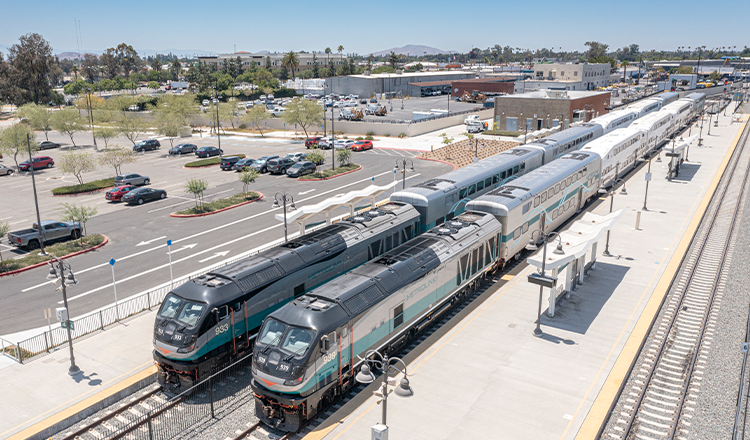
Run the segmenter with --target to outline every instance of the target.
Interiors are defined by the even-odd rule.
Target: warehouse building
[[[600,115],[606,114],[610,99],[610,92],[573,91],[555,90],[543,90],[521,94],[501,96],[495,98],[495,107],[494,120],[501,130],[516,131],[530,131],[553,127],[567,122],[588,121]]]
[[[364,97],[385,93],[390,95],[415,96],[411,92],[419,90],[419,83],[427,82],[445,85],[457,80],[472,78],[476,76],[473,72],[449,71],[435,71],[433,72],[399,73],[392,74],[388,73],[366,75],[354,75],[326,78],[326,93],[333,93],[341,95],[355,94]]]
[[[220,54],[213,56],[199,56],[197,60],[210,64],[215,65],[219,68],[227,61],[239,57],[244,70],[248,68],[253,62],[258,66],[262,67],[266,65],[267,58],[270,59],[271,68],[279,68],[283,67],[282,61],[286,54],[284,53],[252,53],[244,51],[226,54]],[[344,62],[348,62],[348,56],[338,54],[312,53],[306,53],[298,52],[299,66],[295,68],[295,76],[306,69],[312,69],[316,61],[320,69],[327,68],[329,60],[333,62],[337,70],[340,68]],[[312,59],[315,55],[315,60]]]

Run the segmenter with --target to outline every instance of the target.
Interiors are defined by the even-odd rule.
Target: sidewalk
[[[657,289],[660,279],[669,280],[675,271],[710,196],[707,192],[720,177],[723,162],[742,125],[729,125],[730,117],[721,116],[718,128],[712,127],[710,137],[704,125],[704,147],[692,146],[679,177],[670,182],[665,179],[668,161],[652,162],[647,211],[641,213],[640,230],[634,228],[637,214],[644,204],[644,167],[627,181],[627,196],[618,192],[614,200],[614,210],[624,209],[624,213],[611,232],[610,247],[613,257],[597,256],[597,263],[569,298],[559,303],[554,318],[547,317],[548,294],[543,298],[542,338],[533,337],[539,293],[538,287],[527,282],[526,277],[534,269],[527,267],[514,277],[506,274],[488,299],[407,366],[414,397],[405,400],[391,393],[388,403],[388,422],[390,439],[476,439],[557,440],[574,439],[634,328],[650,321],[652,308],[639,320],[650,298],[664,294]],[[370,438],[370,428],[381,420],[381,408],[374,396],[357,408],[343,408],[308,435],[306,439],[350,440]],[[593,212],[604,215],[610,211],[608,199]],[[612,381],[623,380],[613,372]],[[603,239],[598,248],[600,254],[605,244]]]

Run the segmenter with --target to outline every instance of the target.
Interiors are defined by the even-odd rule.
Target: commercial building
[[[608,63],[598,63],[594,64],[584,63],[543,63],[534,65],[531,77],[526,79],[524,84],[519,82],[521,86],[527,89],[554,89],[579,91],[584,90],[595,90],[599,87],[605,87],[609,85],[611,65]],[[518,85],[515,92],[518,93]]]
[[[451,93],[452,97],[461,97],[465,92],[470,94],[475,90],[485,94],[510,94],[514,93],[515,78],[510,79],[501,77],[484,77],[486,78],[470,79],[453,81],[451,87]]]
[[[501,130],[518,131],[530,131],[553,127],[562,123],[566,120],[570,122],[587,121],[597,116],[609,113],[606,109],[611,97],[610,92],[544,90],[521,94],[495,97],[494,120]]]
[[[475,74],[471,72],[451,71],[434,71],[432,72],[400,73],[391,74],[387,73],[366,75],[354,75],[326,78],[326,93],[331,93],[347,95],[352,94],[363,96],[370,96],[383,93],[407,96],[419,96],[419,83],[427,82],[434,83],[449,84],[457,80],[475,78]]]
[[[240,58],[243,69],[249,67],[253,62],[260,66],[265,66],[267,58],[270,58],[270,63],[273,68],[279,68],[283,67],[282,61],[286,53],[253,53],[241,51],[240,52],[225,54],[219,54],[215,56],[200,56],[197,60],[220,66],[230,59]],[[333,62],[337,69],[345,62],[349,62],[346,55],[318,53],[302,53],[297,53],[299,61],[299,65],[295,70],[295,75],[302,71],[313,68],[314,62],[313,57],[315,56],[319,68],[326,68],[329,63],[329,59]]]

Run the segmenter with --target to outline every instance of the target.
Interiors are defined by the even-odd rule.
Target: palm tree
[[[326,47],[325,52],[327,55],[327,62],[330,62],[330,54],[332,51],[330,47]]]
[[[299,66],[299,57],[294,51],[290,51],[284,55],[282,61],[282,65],[286,67],[291,72],[292,80],[294,80],[294,69]]]
[[[626,82],[626,77],[627,65],[628,67],[630,63],[626,60],[621,63],[624,69],[623,78],[623,82]]]
[[[392,52],[388,55],[388,61],[391,65],[391,66],[395,68],[398,62],[398,55],[396,55],[394,51],[390,51]]]
[[[70,68],[71,73],[72,71],[74,75],[74,80],[77,81],[77,74],[79,69],[74,65]]]
[[[344,49],[345,48],[341,45],[339,45],[337,49],[338,53],[339,51],[340,57],[341,62],[342,60],[342,53]]]

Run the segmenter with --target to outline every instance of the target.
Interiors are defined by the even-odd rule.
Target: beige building
[[[267,57],[270,57],[272,68],[279,68],[283,66],[282,61],[286,53],[253,53],[241,51],[235,53],[225,54],[221,54],[214,56],[202,56],[197,58],[201,61],[221,66],[226,60],[240,58],[243,68],[247,68],[253,61],[259,66],[265,66]],[[328,60],[332,60],[337,70],[344,62],[348,62],[348,57],[337,53],[326,54],[324,53],[297,53],[299,61],[299,65],[295,70],[295,75],[304,70],[313,68],[313,54],[317,57],[318,67],[322,69],[328,67]]]
[[[546,63],[534,65],[533,77],[529,80],[536,85],[544,85],[545,82],[549,82],[555,85],[562,85],[565,90],[594,90],[598,87],[605,87],[609,85],[611,66],[609,63],[599,63],[595,64],[583,63]],[[532,88],[549,88],[545,87],[533,86]]]

